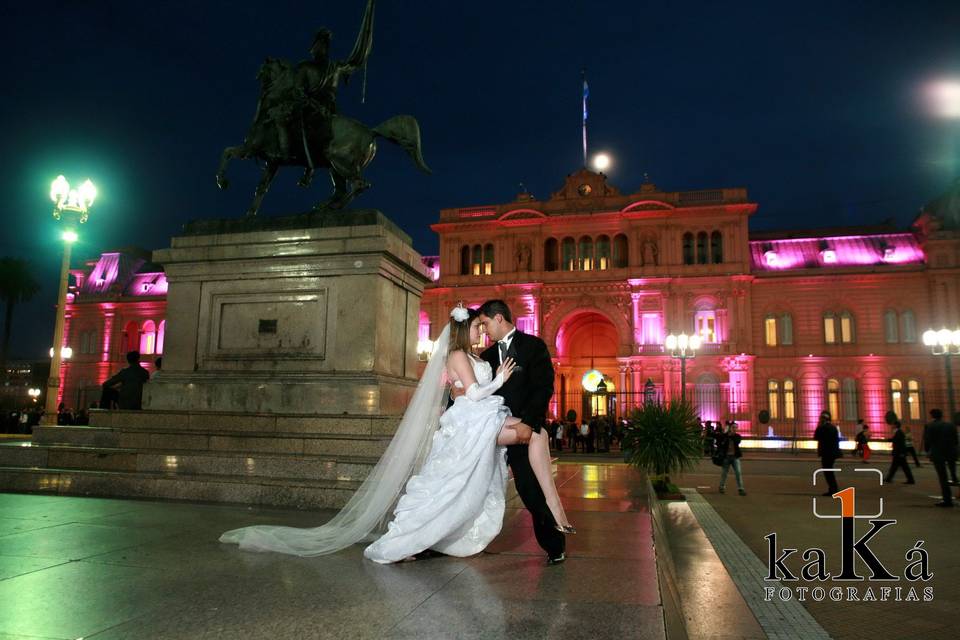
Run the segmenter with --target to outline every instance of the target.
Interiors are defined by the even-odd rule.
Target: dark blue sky
[[[591,148],[615,156],[610,180],[625,192],[637,189],[646,171],[661,188],[673,190],[745,186],[760,207],[752,226],[759,229],[871,223],[891,216],[905,226],[920,207],[959,175],[960,123],[931,118],[918,98],[925,81],[960,75],[960,2],[693,3],[591,2],[405,2],[379,1],[365,104],[359,104],[359,81],[340,90],[340,111],[372,125],[400,112],[415,115],[421,123],[425,156],[435,175],[421,176],[401,151],[383,140],[367,175],[375,186],[354,204],[379,208],[408,231],[422,254],[436,251],[436,238],[428,227],[443,207],[501,202],[513,198],[521,181],[538,197],[545,197],[580,165],[580,68],[589,70]],[[301,60],[319,26],[334,30],[333,56],[349,53],[365,2],[273,2],[42,2],[7,4],[0,29],[6,79],[0,107],[0,179],[3,199],[0,255],[29,257],[44,287],[39,297],[19,312],[15,326],[13,356],[40,357],[50,344],[60,248],[47,194],[51,178],[62,172],[73,182],[90,176],[101,192],[75,252],[86,257],[121,245],[162,248],[189,218],[241,216],[249,202],[258,173],[253,163],[233,163],[229,192],[218,192],[213,179],[221,148],[241,142],[259,94],[255,74],[265,55]],[[263,215],[298,212],[327,196],[325,173],[308,192],[295,187],[297,172],[282,170],[264,204]]]

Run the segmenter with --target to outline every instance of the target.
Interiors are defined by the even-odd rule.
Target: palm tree
[[[0,346],[0,377],[6,377],[6,366],[12,329],[13,311],[17,304],[31,300],[40,289],[40,285],[34,277],[26,260],[8,257],[0,257],[0,298],[5,304],[5,320],[2,339]]]

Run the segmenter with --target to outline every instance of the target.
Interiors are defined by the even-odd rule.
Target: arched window
[[[548,238],[544,246],[544,271],[557,271],[559,266],[559,242],[554,238]]]
[[[460,256],[460,271],[461,275],[466,275],[470,274],[471,259],[470,258],[470,248],[467,244],[461,247]]]
[[[789,420],[795,419],[796,413],[795,385],[794,381],[790,379],[786,379],[783,384],[784,396],[784,419]]]
[[[777,327],[777,320],[775,316],[771,315],[767,315],[764,320],[764,330],[765,346],[775,346],[778,344]]]
[[[886,343],[899,343],[898,320],[897,313],[891,309],[884,312],[883,321],[885,339]]]
[[[919,382],[913,378],[908,381],[908,400],[909,419],[914,421],[922,419],[921,418],[922,413],[920,405],[920,389]]]
[[[840,315],[840,341],[844,344],[852,344],[855,340],[855,327],[853,315],[848,311],[843,311]]]
[[[823,316],[824,338],[824,342],[827,344],[837,344],[836,321],[836,317],[834,313],[830,312],[825,312]]]
[[[697,264],[708,264],[707,239],[708,237],[706,232],[702,231],[697,234],[696,248],[697,252]]]
[[[162,354],[164,347],[165,327],[165,320],[162,320],[159,324],[157,332],[157,341],[156,354]]]
[[[156,325],[151,319],[144,322],[140,338],[140,346],[139,350],[142,355],[148,355],[154,353],[156,345]]]
[[[494,268],[494,246],[491,244],[487,244],[484,249],[484,254],[483,275],[492,275]]]
[[[859,415],[859,409],[856,382],[853,378],[843,378],[842,385],[843,417],[846,420],[855,420]]]
[[[628,265],[629,256],[628,255],[628,241],[626,235],[622,234],[617,234],[613,240],[613,266],[616,268],[626,268]]]
[[[481,275],[482,272],[483,252],[482,246],[478,244],[473,246],[472,252],[471,273],[475,276]]]
[[[839,421],[840,417],[840,384],[838,380],[834,379],[827,379],[827,409],[834,421]]]
[[[683,263],[686,265],[693,265],[695,260],[694,253],[694,237],[692,233],[688,232],[683,235]]]
[[[584,236],[579,239],[578,248],[579,270],[588,271],[593,269],[594,257],[592,237]]]
[[[609,236],[601,235],[596,239],[596,268],[599,270],[606,270],[611,267],[610,240]]]
[[[571,237],[563,238],[562,245],[562,268],[566,271],[572,271],[576,269],[576,245],[575,240]]]
[[[901,313],[901,317],[900,317],[902,328],[902,341],[906,343],[915,343],[917,340],[916,326],[914,313],[910,310],[906,310]]]
[[[768,409],[771,420],[778,420],[780,416],[779,408],[780,406],[780,386],[777,380],[769,380],[767,388],[768,398]]]
[[[138,322],[130,321],[125,326],[123,334],[122,347],[123,355],[130,351],[138,350],[140,341],[139,328]]]
[[[902,382],[898,379],[890,379],[890,405],[891,409],[899,419],[903,417],[902,407]]]
[[[720,231],[712,231],[710,239],[711,262],[715,264],[719,264],[723,262],[723,256],[722,235]]]
[[[788,313],[783,313],[779,319],[779,330],[780,343],[783,345],[793,345],[793,337],[792,316]]]

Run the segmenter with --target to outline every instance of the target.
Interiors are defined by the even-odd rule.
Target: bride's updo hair
[[[449,352],[460,350],[466,352],[470,352],[472,347],[470,339],[470,327],[472,323],[479,315],[478,309],[464,308],[467,313],[467,318],[459,322],[452,314],[450,320]]]

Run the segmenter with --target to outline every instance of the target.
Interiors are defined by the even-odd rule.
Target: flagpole
[[[585,68],[581,71],[582,79],[582,140],[583,162],[583,166],[587,167],[587,119],[588,115],[587,104],[587,100],[589,93],[588,86],[585,75]]]

